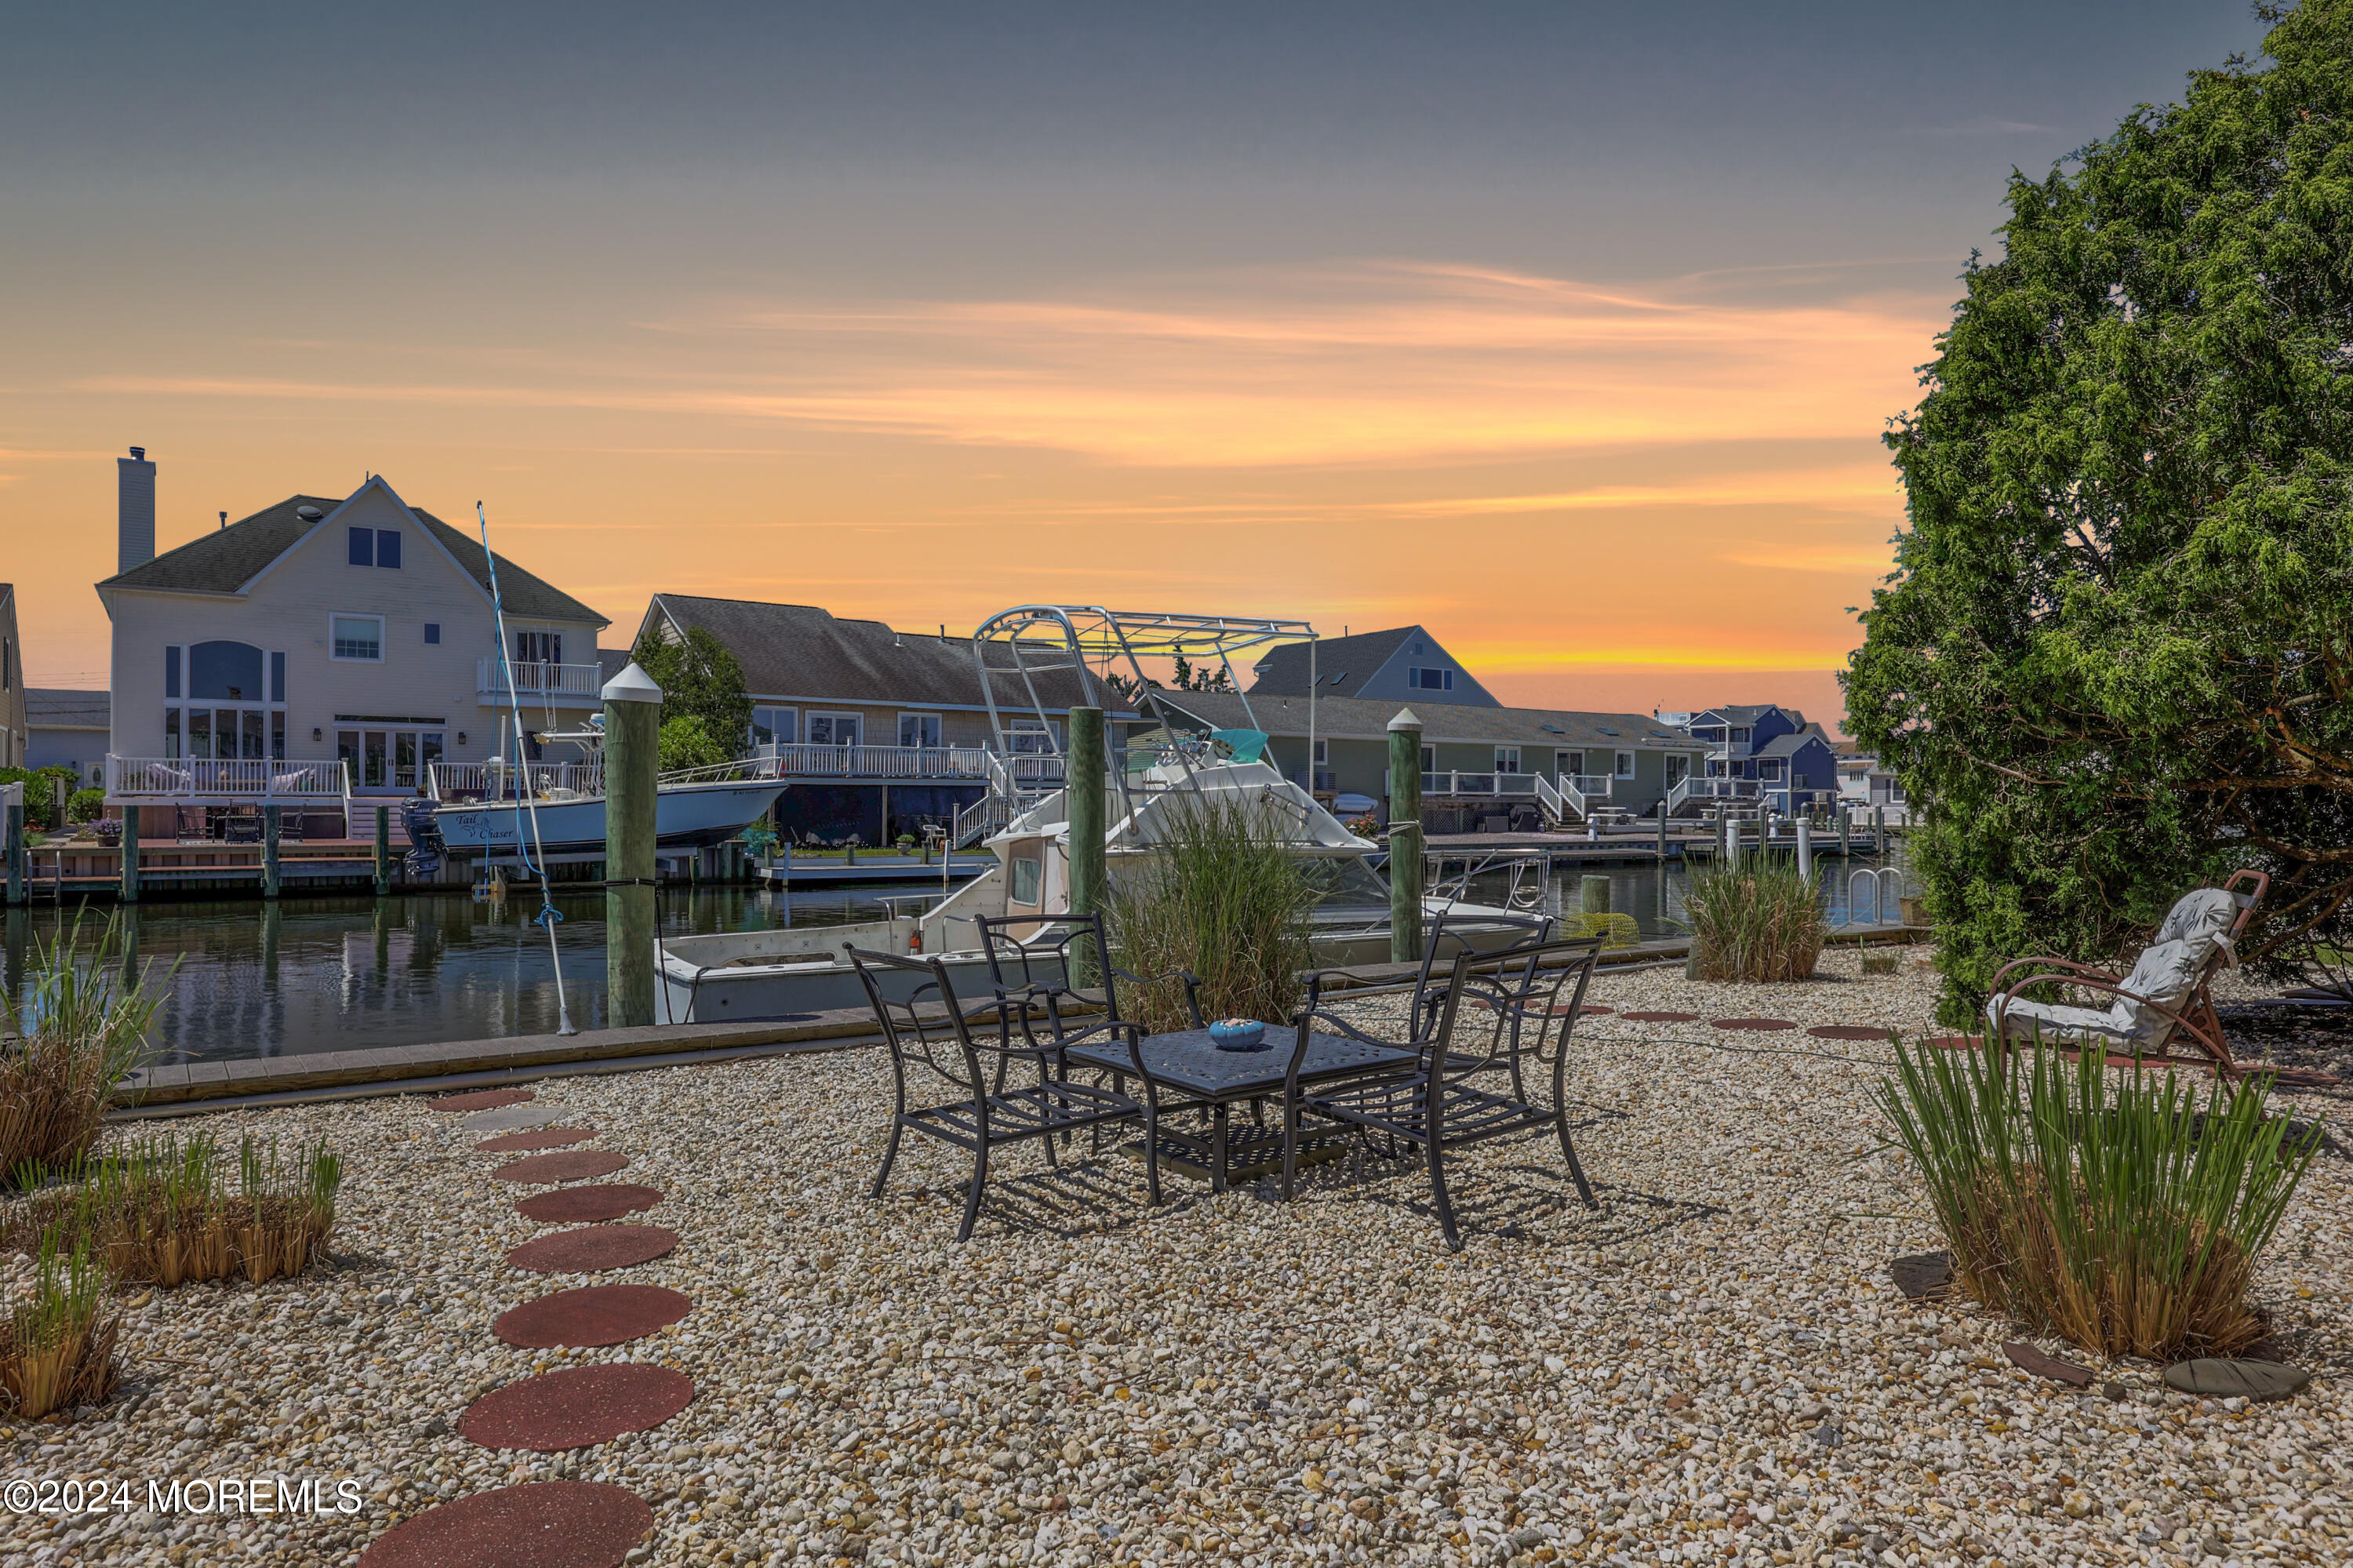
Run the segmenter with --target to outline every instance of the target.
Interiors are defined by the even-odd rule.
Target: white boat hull
[[[434,816],[448,851],[460,854],[510,854],[536,839],[549,854],[602,851],[606,843],[605,800],[596,797],[567,800],[540,800],[533,809],[508,801],[442,806]],[[723,842],[765,814],[786,786],[775,781],[744,780],[663,787],[657,794],[656,830],[658,847],[664,849],[701,847]]]

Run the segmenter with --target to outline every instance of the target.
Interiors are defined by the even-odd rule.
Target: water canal
[[[558,1027],[554,965],[535,915],[537,896],[519,895],[499,904],[459,895],[150,902],[118,909],[94,905],[83,918],[89,938],[113,915],[133,957],[164,994],[150,1036],[165,1063],[234,1059],[551,1033]],[[829,925],[881,917],[886,896],[937,893],[936,883],[789,893],[735,887],[665,888],[659,898],[663,936]],[[557,944],[572,1020],[582,1030],[606,1025],[602,892],[557,893]],[[1643,937],[1681,936],[1686,875],[1679,864],[1608,866],[1612,909],[1631,916]],[[71,907],[6,911],[0,981],[21,997],[35,941],[50,941],[74,916]],[[1831,859],[1821,866],[1825,911],[1832,926],[1845,923],[1849,866]],[[1553,874],[1544,902],[1554,911],[1578,908],[1578,872],[1574,867]],[[1501,903],[1507,878],[1474,878],[1470,898]],[[1867,890],[1859,915],[1873,916]]]

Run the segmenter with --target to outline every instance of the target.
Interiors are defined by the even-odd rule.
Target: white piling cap
[[[664,694],[659,687],[635,661],[602,687],[601,695],[606,702],[633,702],[659,704],[663,701]]]
[[[1423,722],[1408,707],[1400,710],[1388,723],[1388,729],[1391,731],[1407,730],[1418,731],[1423,728]]]

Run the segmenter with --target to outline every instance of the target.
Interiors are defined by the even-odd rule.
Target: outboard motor
[[[422,798],[404,801],[401,808],[403,826],[411,846],[404,858],[404,866],[409,875],[421,878],[433,875],[440,870],[446,855],[446,844],[438,827],[435,802]]]

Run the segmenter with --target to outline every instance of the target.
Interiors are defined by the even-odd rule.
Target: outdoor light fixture
[[[461,746],[467,744],[467,736],[465,732],[461,731],[458,733],[457,739],[458,743]]]
[[[314,726],[311,733],[313,741],[317,742],[323,739],[322,727]]]

